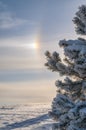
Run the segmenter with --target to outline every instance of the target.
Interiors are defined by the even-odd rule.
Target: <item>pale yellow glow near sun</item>
[[[32,43],[30,44],[26,44],[26,47],[30,49],[38,49],[39,48],[38,43]]]

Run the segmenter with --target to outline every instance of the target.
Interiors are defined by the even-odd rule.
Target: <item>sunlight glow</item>
[[[32,43],[30,44],[26,44],[25,46],[30,49],[38,49],[39,47],[37,43]]]

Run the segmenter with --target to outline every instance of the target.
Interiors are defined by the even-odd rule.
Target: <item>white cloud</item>
[[[0,1],[0,10],[1,8],[0,17],[0,29],[8,29],[16,27],[22,25],[27,24],[31,25],[38,24],[33,21],[21,18],[17,17],[16,14],[15,14],[10,11],[8,11],[8,6],[4,4],[4,3]]]
[[[27,22],[29,21],[27,20],[21,19],[13,16],[11,13],[7,12],[1,12],[0,15],[0,29],[9,29],[14,27],[19,26],[26,23]]]
[[[19,26],[26,23],[27,22],[29,21],[27,20],[23,20],[25,19],[18,18],[15,16],[14,15],[12,12],[8,12],[7,9],[9,7],[0,1],[0,8],[2,11],[0,13],[0,29],[9,29],[14,27]]]

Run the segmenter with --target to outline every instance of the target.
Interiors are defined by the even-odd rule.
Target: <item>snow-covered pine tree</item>
[[[65,77],[64,81],[57,80],[55,84],[57,87],[57,94],[52,103],[52,111],[48,113],[56,120],[56,122],[53,126],[53,130],[86,130],[86,40],[81,38],[76,39],[78,40],[67,40],[69,41],[63,40],[59,41],[59,46],[62,47],[63,47],[64,53],[64,60],[62,59],[61,58],[57,52],[53,52],[52,54],[48,51],[47,50],[45,54],[47,58],[47,63],[45,64],[50,70],[58,72],[61,76],[65,76]],[[86,6],[84,5],[82,5],[79,9],[77,13],[76,12],[76,17],[74,17],[73,21],[76,26],[76,30],[77,34],[86,35]]]

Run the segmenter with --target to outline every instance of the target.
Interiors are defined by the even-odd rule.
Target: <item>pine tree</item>
[[[52,54],[48,51],[47,50],[45,54],[47,59],[47,63],[45,63],[45,66],[47,66],[47,68],[60,74],[60,76],[65,76],[64,81],[58,80],[55,83],[55,84],[57,88],[57,93],[55,98],[53,99],[52,104],[52,109],[49,113],[56,122],[54,124],[52,129],[55,130],[86,130],[86,40],[81,38],[76,39],[78,40],[63,40],[59,41],[59,46],[63,48],[64,52],[64,59],[61,59],[61,58],[59,54],[60,53],[54,52]],[[83,5],[79,7],[78,12],[76,12],[76,17],[74,17],[73,21],[76,27],[75,28],[77,34],[86,35],[86,6],[84,5]]]

